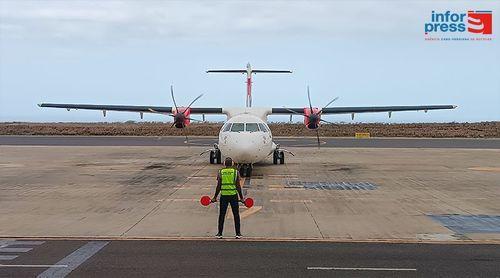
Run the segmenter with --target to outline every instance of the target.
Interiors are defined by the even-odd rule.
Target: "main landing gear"
[[[273,164],[284,164],[285,158],[284,152],[281,150],[278,149],[273,152]]]
[[[209,158],[210,164],[221,164],[221,153],[219,149],[213,149],[215,150],[210,150]]]
[[[252,164],[240,164],[238,168],[239,168],[239,172],[241,177],[250,177],[252,173]]]

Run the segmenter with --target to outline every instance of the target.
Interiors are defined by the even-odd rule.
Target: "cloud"
[[[16,1],[2,0],[0,4],[0,28],[3,39],[15,38],[59,40],[97,41],[101,42],[152,39],[224,40],[290,38],[342,38],[387,36],[398,37],[414,37],[414,33],[421,33],[424,21],[432,9],[470,9],[470,2],[407,1],[403,3],[396,1],[209,1],[34,1]],[[474,7],[491,9],[494,4],[490,2],[475,2]]]

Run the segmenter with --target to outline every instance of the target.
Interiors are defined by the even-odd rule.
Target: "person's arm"
[[[221,182],[220,171],[217,176],[217,184],[215,193],[213,199],[212,197],[212,202],[216,202],[217,201],[217,197],[221,190]]]
[[[236,188],[241,201],[245,200],[244,199],[241,187],[239,174],[236,175],[238,175],[237,177],[236,184]]]

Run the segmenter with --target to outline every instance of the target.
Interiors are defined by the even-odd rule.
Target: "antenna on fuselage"
[[[205,72],[210,73],[238,73],[247,74],[247,78],[246,82],[247,86],[246,107],[251,107],[252,105],[252,74],[261,73],[292,73],[292,71],[288,70],[266,70],[252,69],[250,63],[247,63],[247,67],[246,69],[236,70],[208,70]]]

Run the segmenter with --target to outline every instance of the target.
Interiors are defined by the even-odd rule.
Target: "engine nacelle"
[[[305,108],[304,109],[304,122],[305,126],[309,129],[315,129],[319,128],[319,127],[321,116],[319,113],[321,109],[313,107],[312,110],[308,107]]]
[[[190,123],[190,118],[191,108],[182,107],[178,107],[177,111],[174,111],[174,126],[177,128],[183,128],[189,125]]]

